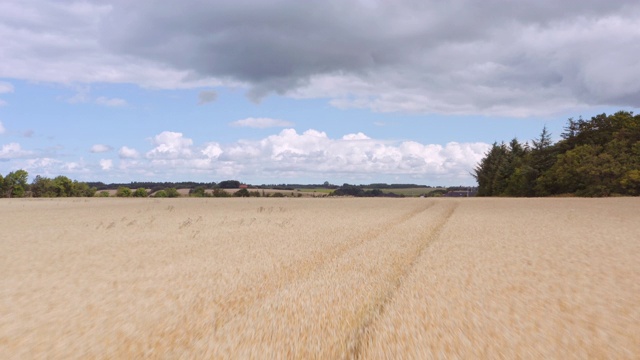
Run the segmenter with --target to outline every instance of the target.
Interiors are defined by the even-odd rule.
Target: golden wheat
[[[0,358],[431,358],[435,357],[564,358],[637,358],[640,354],[640,205],[636,198],[613,199],[55,199],[15,199],[0,201]]]

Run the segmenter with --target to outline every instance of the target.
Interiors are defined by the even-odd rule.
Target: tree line
[[[600,114],[588,120],[570,118],[558,142],[553,143],[550,134],[545,127],[539,137],[528,143],[521,143],[515,138],[508,143],[494,143],[474,170],[473,175],[478,183],[478,196],[508,196],[525,197],[567,195],[584,196],[612,196],[621,195],[636,196],[640,195],[640,116],[627,111],[619,111],[612,115]]]
[[[54,178],[50,178],[38,175],[34,179],[31,184],[27,184],[28,176],[28,172],[22,169],[8,173],[4,178],[0,173],[0,197],[10,198],[17,197],[92,197],[96,194],[97,188],[91,187],[86,183],[72,180],[65,176],[58,176]]]
[[[108,197],[112,194],[107,190],[115,190],[115,197],[150,197],[166,198],[181,197],[176,187],[182,185],[189,190],[189,197],[255,197],[266,196],[257,190],[251,191],[244,188],[232,193],[225,191],[225,189],[239,189],[242,183],[237,180],[226,180],[219,183],[208,183],[186,182],[173,183],[135,182],[128,184],[106,184],[99,182],[81,182],[72,180],[65,176],[57,176],[53,178],[37,175],[29,185],[28,181],[29,173],[21,169],[9,173],[5,176],[0,175],[0,198],[45,197]],[[284,196],[280,193],[266,195],[275,197]]]
[[[351,185],[346,183],[330,193],[330,196],[343,196],[366,197],[404,197],[403,195],[399,195],[392,192],[384,193],[379,187],[373,189],[365,190],[361,184],[361,186],[355,185]]]

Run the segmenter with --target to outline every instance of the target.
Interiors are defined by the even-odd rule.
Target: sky
[[[233,178],[250,184],[303,183],[366,184],[376,182],[436,185],[474,185],[473,169],[493,142],[536,139],[545,125],[557,141],[568,119],[640,109],[640,5],[637,1],[565,0],[508,1],[434,0],[331,0],[137,1],[1,0],[0,5],[0,175],[23,168],[33,177],[63,175],[82,181],[122,182],[141,181],[190,181],[217,182]]]

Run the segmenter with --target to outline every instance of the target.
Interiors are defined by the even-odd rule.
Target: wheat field
[[[0,359],[138,358],[373,359],[476,358],[640,358],[640,198],[601,199],[266,199],[2,199],[0,206]]]

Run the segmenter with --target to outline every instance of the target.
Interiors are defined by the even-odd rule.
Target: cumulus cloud
[[[217,100],[217,92],[213,90],[208,90],[204,91],[199,92],[199,100],[198,104],[201,105],[214,102]]]
[[[366,140],[370,139],[369,137],[361,132],[360,132],[356,134],[348,134],[343,136],[342,139],[345,140]]]
[[[111,146],[103,144],[96,144],[92,146],[90,150],[91,153],[102,153],[111,151],[113,149]]]
[[[217,143],[209,143],[211,144],[206,145],[202,151],[201,149],[201,153],[205,156],[210,159],[217,159],[223,152],[222,147]]]
[[[49,177],[54,177],[63,174],[64,170],[63,169],[65,163],[59,160],[53,158],[47,157],[35,157],[33,158],[27,159],[23,162],[19,164],[16,168],[24,169],[29,172],[30,176],[34,177],[37,175]]]
[[[190,157],[192,153],[191,148],[193,142],[190,138],[185,138],[182,133],[165,131],[153,137],[152,142],[156,146],[145,155],[149,158],[185,158]]]
[[[106,171],[112,169],[113,165],[113,161],[110,159],[101,159],[99,162],[99,164],[102,170]]]
[[[136,149],[127,147],[128,146],[122,146],[118,152],[119,157],[122,159],[134,159],[139,157],[139,153]]]
[[[67,172],[73,173],[85,171],[87,170],[82,163],[76,162],[66,162],[60,167]]]
[[[231,126],[238,127],[262,128],[279,127],[289,127],[295,125],[291,122],[287,121],[278,119],[266,118],[256,118],[251,117],[243,119],[234,121],[230,123]]]
[[[175,180],[184,176],[193,179],[211,179],[236,178],[251,182],[304,182],[323,181],[329,179],[347,182],[395,182],[399,177],[402,181],[438,185],[474,184],[473,178],[469,174],[490,147],[487,143],[468,143],[426,144],[415,141],[391,141],[373,138],[361,132],[351,133],[336,137],[329,137],[326,132],[311,129],[301,132],[292,129],[284,129],[279,132],[257,140],[241,140],[224,144],[216,142],[196,143],[184,134],[179,132],[164,131],[151,138],[152,147],[141,156],[138,150],[123,145],[118,151],[119,159],[117,165],[112,159],[101,159],[96,163],[87,163],[82,159],[64,162],[56,158],[54,152],[41,154],[26,150],[16,143],[5,144],[0,149],[0,161],[11,161],[11,168],[24,168],[35,174],[89,174],[93,171],[109,171],[109,176],[137,176],[142,180]],[[96,145],[96,150],[105,149]]]
[[[471,143],[463,144],[451,142],[445,145],[425,144],[409,141],[395,142],[373,139],[362,133],[348,134],[339,139],[330,139],[326,133],[315,130],[308,130],[300,134],[292,129],[285,129],[279,133],[258,141],[241,141],[223,150],[220,160],[231,161],[238,166],[237,170],[241,173],[251,172],[276,174],[280,176],[308,174],[330,174],[334,176],[352,178],[374,178],[378,176],[406,176],[424,179],[469,179],[468,173],[482,157],[489,145],[482,143]]]
[[[126,106],[127,104],[126,100],[118,98],[109,98],[101,96],[101,97],[96,98],[95,102],[96,104],[111,107],[117,107]]]
[[[150,176],[167,176],[167,169],[171,169],[171,175],[182,174],[215,176],[220,178],[229,176],[246,179],[259,179],[266,182],[305,178],[315,179],[329,177],[347,180],[360,179],[372,181],[393,181],[394,177],[409,178],[421,183],[446,184],[469,184],[473,182],[469,174],[491,145],[483,143],[470,143],[424,144],[413,141],[401,141],[393,142],[371,138],[363,133],[347,134],[339,138],[331,138],[324,132],[312,129],[299,133],[292,129],[284,129],[278,133],[258,140],[241,140],[227,144],[212,143],[196,144],[182,133],[166,131],[155,136],[152,140],[154,146],[143,159],[131,160],[124,159],[118,167],[122,170],[134,170],[144,172]]]
[[[23,150],[20,144],[16,143],[9,143],[3,145],[0,149],[0,159],[5,160],[10,160],[14,159],[28,157],[33,153],[31,151]]]

